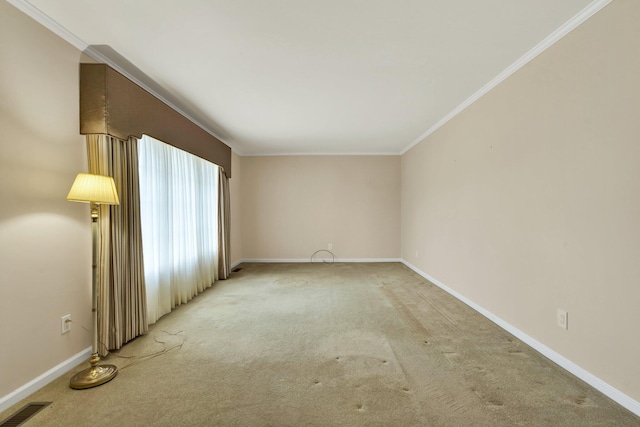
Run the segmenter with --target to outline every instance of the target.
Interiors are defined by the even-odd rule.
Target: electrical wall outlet
[[[72,323],[70,314],[66,314],[68,315],[63,316],[60,318],[61,324],[61,335],[65,334],[71,331],[71,323]]]
[[[417,249],[415,252],[415,257],[418,258],[419,258],[419,252]]]
[[[567,311],[561,309],[557,309],[557,322],[558,326],[566,330],[568,329],[568,315]]]
[[[328,250],[332,250],[333,248],[333,247],[332,243],[328,243]]]

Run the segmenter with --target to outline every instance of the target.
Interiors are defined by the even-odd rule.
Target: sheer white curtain
[[[139,142],[139,169],[142,234],[148,317],[148,322],[153,323],[176,306],[188,301],[218,279],[218,181],[219,167],[209,162],[145,135]]]

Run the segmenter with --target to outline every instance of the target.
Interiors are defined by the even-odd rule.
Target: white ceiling
[[[238,152],[245,155],[323,153],[399,154],[490,87],[489,83],[515,63],[555,31],[560,35],[609,2],[600,0],[273,0],[32,0],[9,0],[52,28],[75,35],[66,39],[100,53],[171,103]]]

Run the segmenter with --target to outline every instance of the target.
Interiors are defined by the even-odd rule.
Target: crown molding
[[[84,52],[89,46],[89,45],[74,34],[69,31],[57,22],[27,1],[25,0],[5,0],[9,3],[63,39],[78,49]]]
[[[304,156],[331,155],[365,155],[369,156],[402,155],[421,142],[465,109],[506,79],[573,30],[610,3],[613,0],[595,0],[576,15],[548,36],[510,66],[504,70],[480,89],[424,132],[404,148],[398,152],[356,153],[321,153],[317,152],[307,153],[302,152],[280,153],[246,153],[235,149],[226,141],[173,103],[128,72],[110,59],[106,57],[37,8],[26,0],[5,0],[57,35],[97,61],[108,65],[131,80],[207,132],[232,148],[233,152],[240,156]]]
[[[303,156],[399,156],[402,154],[398,152],[307,152],[290,152],[280,153],[276,152],[272,153],[247,153],[241,154],[237,151],[233,151],[238,155],[242,157],[272,157]]]
[[[142,88],[208,133],[224,143],[228,146],[233,149],[230,144],[206,126],[201,123],[175,104],[124,69],[121,66],[99,52],[90,45],[81,39],[26,0],[5,0],[9,3],[42,25],[46,28],[66,41],[99,63],[106,64]]]
[[[402,150],[400,154],[404,154],[419,143],[456,116],[465,109],[506,79],[580,25],[611,2],[613,0],[594,0],[594,1],[539,43],[510,66],[508,67],[457,107],[437,122]]]

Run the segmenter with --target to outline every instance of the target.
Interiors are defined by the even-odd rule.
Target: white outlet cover
[[[566,330],[568,329],[568,315],[567,311],[561,309],[557,309],[557,322],[558,326]]]
[[[71,331],[71,314],[63,316],[60,318],[61,322],[61,335],[65,334]]]

